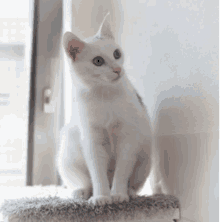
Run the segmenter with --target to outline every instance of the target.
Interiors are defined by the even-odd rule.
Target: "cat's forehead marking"
[[[102,48],[116,48],[117,47],[114,41],[110,40],[99,40],[92,43],[92,45],[96,46],[100,46]]]
[[[100,40],[92,43],[90,43],[90,46],[93,52],[100,53],[101,53],[100,55],[101,57],[101,54],[110,56],[111,59],[113,57],[113,53],[116,49],[121,48],[116,44],[115,43],[115,42],[111,40]]]

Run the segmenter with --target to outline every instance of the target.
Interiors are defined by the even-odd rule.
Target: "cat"
[[[73,189],[73,198],[88,200],[89,203],[101,205],[108,203],[128,201],[130,196],[135,197],[137,193],[143,186],[149,174],[151,166],[151,136],[152,132],[150,122],[146,108],[143,103],[141,98],[130,82],[126,75],[123,67],[124,59],[124,54],[120,46],[115,43],[115,39],[108,20],[109,15],[106,15],[96,35],[83,41],[71,32],[66,32],[63,37],[63,46],[70,64],[73,83],[76,89],[76,101],[78,114],[71,117],[71,122],[62,128],[61,133],[61,138],[60,149],[58,155],[58,171],[65,185],[69,188]]]

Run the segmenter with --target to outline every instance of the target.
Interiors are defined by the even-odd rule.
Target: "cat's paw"
[[[112,202],[112,200],[110,196],[103,196],[99,195],[101,196],[93,196],[87,201],[91,204],[96,205],[100,205],[111,204]]]
[[[129,188],[128,191],[128,195],[132,197],[133,198],[137,197],[136,191],[132,188]]]
[[[75,199],[77,199],[88,200],[91,195],[92,195],[91,188],[81,188],[83,189],[78,189],[73,191],[72,193],[72,197]]]
[[[113,194],[111,195],[113,203],[114,202],[118,202],[129,201],[129,196],[127,194],[119,193],[115,193],[117,194]]]

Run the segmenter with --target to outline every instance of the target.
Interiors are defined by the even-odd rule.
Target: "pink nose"
[[[121,70],[121,68],[119,67],[115,68],[114,67],[113,72],[114,72],[118,74],[120,74]]]

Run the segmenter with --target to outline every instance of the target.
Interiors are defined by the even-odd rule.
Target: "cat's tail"
[[[152,167],[150,175],[150,181],[151,187],[153,194],[168,194],[172,195],[173,194],[172,191],[168,185],[165,176],[163,172],[164,169],[162,169],[164,164],[161,163],[165,162],[162,160],[163,156],[161,154],[158,146],[157,145],[157,138],[154,134],[152,137]]]

